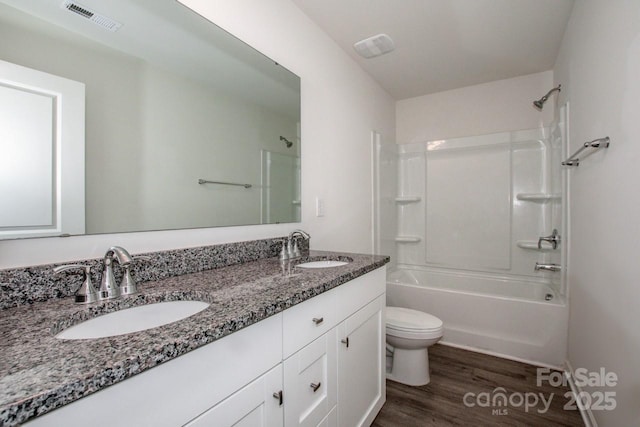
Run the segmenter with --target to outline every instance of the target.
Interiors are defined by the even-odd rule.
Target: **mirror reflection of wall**
[[[104,8],[109,17],[124,24],[115,34],[100,28],[61,7],[59,1],[28,1],[2,0],[13,5],[0,4],[0,59],[84,83],[86,87],[86,234],[237,225],[259,224],[270,218],[270,222],[295,222],[300,220],[299,210],[290,207],[300,200],[299,171],[289,167],[276,174],[286,187],[297,189],[298,194],[284,191],[290,199],[277,215],[263,215],[262,150],[299,159],[300,87],[299,78],[173,0],[121,0],[106,2],[87,0],[81,3],[87,7]],[[198,185],[198,179],[251,184],[251,188],[211,184]],[[279,139],[283,134],[294,143],[289,147]],[[28,13],[11,7],[34,8]],[[176,58],[168,58],[169,50]],[[152,22],[153,29],[144,27]],[[133,52],[139,47],[142,53]]]

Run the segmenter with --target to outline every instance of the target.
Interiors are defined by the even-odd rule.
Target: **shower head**
[[[541,98],[538,100],[533,101],[533,104],[537,109],[542,110],[545,102],[547,101],[549,96],[555,91],[561,92],[561,85],[558,85],[558,86],[552,89],[546,94]]]
[[[283,136],[280,136],[280,141],[286,142],[285,143],[287,148],[291,148],[293,144],[294,143]]]

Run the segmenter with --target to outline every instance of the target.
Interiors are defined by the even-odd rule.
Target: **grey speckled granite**
[[[136,263],[131,272],[138,282],[143,282],[192,273],[277,256],[281,248],[284,237],[233,243],[142,254],[151,256],[152,261],[143,261]],[[82,282],[82,273],[74,271],[55,276],[52,270],[54,266],[74,263],[92,266],[92,282],[99,285],[102,267],[102,259],[92,259],[56,264],[6,270],[0,270],[0,310],[25,304],[43,301],[53,298],[64,298],[73,295]],[[302,251],[308,251],[308,240],[298,240]],[[120,281],[122,272],[116,263],[114,271],[117,280]]]
[[[260,258],[255,261],[142,283],[140,294],[124,299],[85,306],[75,305],[72,297],[22,305],[0,311],[0,426],[14,426],[153,367],[234,332],[382,266],[389,261],[389,257],[312,251],[310,256],[296,261],[331,259],[353,260],[345,266],[323,269],[296,269],[293,277],[283,277],[281,262],[276,258]],[[86,340],[58,340],[53,336],[60,330],[89,318],[122,308],[175,299],[203,300],[211,303],[210,307],[186,319],[156,328],[114,337]],[[201,268],[201,263],[184,260],[193,268]]]

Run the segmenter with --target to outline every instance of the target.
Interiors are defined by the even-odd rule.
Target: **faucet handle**
[[[538,243],[538,249],[542,249],[542,241],[545,241],[551,244],[552,248],[552,249],[556,250],[560,241],[560,236],[557,229],[553,229],[552,234],[549,236],[544,236],[539,238]]]
[[[136,261],[150,261],[152,258],[149,256],[140,255],[132,257],[132,262],[128,263],[123,266],[125,270],[124,275],[122,281],[120,285],[120,295],[124,296],[138,293],[137,284],[135,280],[131,274],[131,268]]]
[[[128,263],[123,266],[125,270],[124,275],[122,281],[120,285],[120,295],[124,296],[138,293],[137,284],[135,280],[131,274],[131,268],[136,261],[149,261],[152,259],[150,256],[141,255],[132,257],[132,262]]]
[[[75,302],[81,304],[87,304],[95,302],[99,300],[97,292],[91,281],[91,267],[87,265],[75,264],[66,265],[55,267],[53,270],[56,275],[69,270],[82,269],[84,272],[84,280],[82,284],[75,293]]]
[[[294,236],[293,243],[293,248],[292,250],[293,254],[293,258],[298,258],[301,256],[301,252],[298,245],[297,239]]]
[[[282,247],[279,256],[280,261],[284,261],[289,259],[288,247],[287,239],[283,239],[282,242]]]

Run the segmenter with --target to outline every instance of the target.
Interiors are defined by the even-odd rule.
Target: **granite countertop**
[[[14,426],[66,404],[214,341],[384,265],[389,261],[389,257],[346,253],[311,251],[310,256],[301,258],[294,263],[326,259],[353,260],[345,266],[321,269],[296,269],[293,277],[284,277],[279,259],[271,258],[139,284],[140,294],[85,306],[75,304],[72,297],[41,302],[0,311],[0,426]],[[112,337],[84,340],[59,340],[54,335],[65,328],[96,316],[124,308],[170,300],[199,300],[211,303],[208,308],[188,318],[156,328]]]

